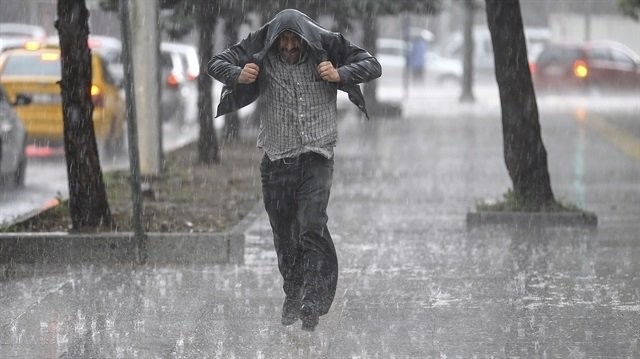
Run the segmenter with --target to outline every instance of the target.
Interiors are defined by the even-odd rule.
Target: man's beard
[[[282,49],[281,50],[281,55],[286,62],[290,63],[294,63],[298,62],[300,58],[301,52],[299,48],[295,48],[290,50]]]

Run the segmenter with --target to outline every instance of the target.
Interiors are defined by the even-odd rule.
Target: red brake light
[[[187,79],[190,81],[195,80],[197,79],[198,75],[197,73],[189,72],[187,75]]]
[[[167,84],[171,87],[175,87],[178,86],[179,82],[177,77],[173,74],[169,74],[166,79]]]
[[[101,46],[101,41],[94,38],[89,38],[88,41],[88,47],[94,49],[92,48],[97,48]]]
[[[585,78],[587,77],[589,72],[588,67],[585,61],[581,60],[576,60],[574,63],[573,68],[573,72],[576,77],[581,78]]]

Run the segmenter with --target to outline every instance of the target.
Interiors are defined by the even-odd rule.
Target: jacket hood
[[[274,16],[272,20],[267,23],[268,28],[265,40],[266,47],[269,48],[274,44],[281,33],[288,30],[300,36],[311,48],[317,52],[322,50],[321,33],[330,31],[325,29],[307,15],[295,9],[285,9]]]

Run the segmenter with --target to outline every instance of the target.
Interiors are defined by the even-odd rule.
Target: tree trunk
[[[113,224],[107,198],[98,153],[92,118],[93,106],[90,92],[92,83],[91,54],[88,44],[88,20],[89,14],[84,0],[59,0],[57,5],[58,19],[55,25],[59,33],[61,51],[62,75],[60,83],[62,100],[64,135],[64,142],[69,188],[69,204],[73,230],[84,230]]]
[[[225,116],[224,138],[230,142],[234,142],[238,140],[240,128],[240,119],[238,111],[233,111]],[[238,30],[241,24],[241,18],[237,17],[232,17],[225,20],[225,30],[227,41],[227,47],[236,43],[238,39]]]
[[[363,24],[363,48],[368,51],[374,56],[377,54],[376,41],[378,35],[377,16],[372,12],[367,12],[364,17],[362,22]],[[368,108],[372,112],[376,112],[377,105],[376,91],[377,93],[377,81],[370,81],[363,84],[363,95]]]
[[[513,192],[516,200],[538,209],[555,202],[549,177],[546,151],[542,140],[536,99],[528,63],[524,33],[519,0],[486,0],[486,11],[495,57],[495,70],[501,103],[505,163],[513,183]]]
[[[202,164],[212,165],[219,162],[219,151],[217,137],[213,119],[212,86],[212,81],[211,77],[207,75],[207,64],[213,55],[213,43],[212,41],[216,23],[216,13],[213,4],[206,0],[199,0],[197,4],[199,10],[197,12],[197,25],[199,32],[199,54],[200,58],[201,74],[198,78],[198,117],[200,128],[198,141],[199,161]]]

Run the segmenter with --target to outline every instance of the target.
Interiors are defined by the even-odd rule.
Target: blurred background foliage
[[[407,12],[415,14],[436,14],[442,10],[442,0],[424,0],[420,1],[410,0],[305,0],[221,0],[217,1],[205,0],[159,0],[159,6],[165,13],[161,24],[162,28],[171,38],[178,39],[188,34],[196,25],[196,12],[203,7],[212,7],[211,12],[228,21],[231,26],[239,26],[246,22],[248,14],[257,14],[265,21],[271,18],[278,12],[286,8],[295,8],[314,18],[324,15],[333,15],[337,27],[332,30],[341,31],[350,26],[350,22],[355,20],[370,19],[380,15],[392,15]],[[119,0],[100,0],[101,8],[108,11],[117,11]]]

